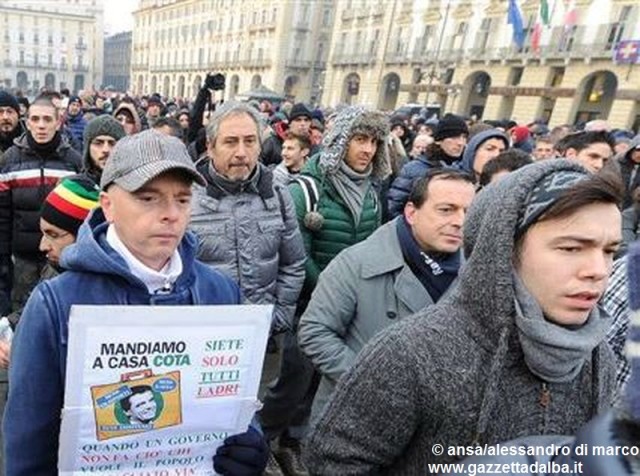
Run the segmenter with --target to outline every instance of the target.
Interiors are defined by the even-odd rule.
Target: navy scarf
[[[403,256],[413,273],[419,280],[434,302],[437,302],[457,277],[460,266],[460,252],[453,253],[428,254],[422,250],[413,235],[411,229],[403,215],[397,221],[397,232]]]

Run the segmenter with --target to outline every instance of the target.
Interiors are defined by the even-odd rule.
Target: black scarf
[[[48,142],[43,144],[36,142],[32,135],[30,131],[28,131],[26,136],[29,147],[38,155],[43,158],[46,158],[51,155],[55,153],[61,142],[61,135],[59,131],[56,131],[55,136]]]
[[[400,245],[405,261],[409,266],[413,273],[419,280],[434,302],[437,302],[457,277],[460,266],[460,252],[450,254],[446,253],[429,255],[422,251],[412,233],[410,226],[402,215],[397,221],[397,232]]]
[[[243,192],[254,193],[259,195],[258,186],[261,177],[259,164],[256,166],[247,179],[240,181],[232,181],[217,173],[211,161],[202,171],[209,184],[207,188],[207,193],[215,198],[220,198],[225,195],[236,195]]]
[[[0,150],[5,151],[14,144],[14,139],[20,136],[23,132],[23,131],[21,126],[19,122],[14,129],[8,133],[0,133]]]

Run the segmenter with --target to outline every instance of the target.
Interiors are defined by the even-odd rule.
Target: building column
[[[557,125],[566,124],[573,124],[574,120],[568,116],[571,112],[574,100],[580,100],[577,98],[572,97],[568,98],[557,98],[553,110],[549,123],[552,128]]]
[[[624,127],[631,128],[635,119],[636,109],[636,101],[630,100],[614,99],[611,110],[608,117],[608,122],[611,124],[624,124]]]

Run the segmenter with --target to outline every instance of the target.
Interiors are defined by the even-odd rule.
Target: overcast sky
[[[110,35],[124,31],[132,30],[133,26],[133,22],[132,11],[138,6],[138,0],[104,0],[104,8],[105,28],[106,32]]]

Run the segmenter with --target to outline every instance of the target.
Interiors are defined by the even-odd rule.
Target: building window
[[[510,73],[509,80],[509,84],[512,86],[516,86],[520,84],[522,77],[524,69],[523,67],[512,67]]]
[[[565,67],[552,67],[550,74],[549,87],[560,87],[562,83],[564,77],[565,71]]]
[[[323,16],[322,25],[324,27],[328,27],[330,26],[331,14],[331,10],[327,9],[326,8],[323,12]]]
[[[625,29],[627,22],[630,17],[632,7],[627,5],[622,7],[617,21],[609,25],[609,30],[607,36],[606,50],[613,49],[622,38],[624,34]]]
[[[476,37],[475,46],[478,48],[479,52],[485,52],[488,45],[489,34],[491,30],[492,18],[484,18],[478,31]]]
[[[371,41],[369,51],[370,55],[375,55],[377,51],[379,42],[380,34],[380,29],[375,29],[373,37],[373,41]]]

